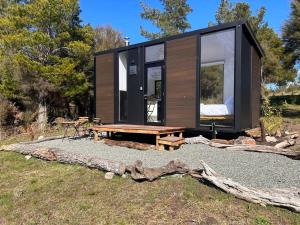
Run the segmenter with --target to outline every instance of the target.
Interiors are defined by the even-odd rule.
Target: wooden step
[[[170,136],[166,136],[168,137],[163,137],[158,139],[159,149],[160,150],[164,150],[165,145],[166,146],[169,146],[169,150],[171,151],[174,150],[174,147],[180,147],[185,142],[184,138],[180,137]]]

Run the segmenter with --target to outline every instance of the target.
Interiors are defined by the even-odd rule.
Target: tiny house
[[[247,22],[233,22],[160,39],[101,52],[95,54],[95,116],[102,118],[103,123],[110,124],[129,124],[146,125],[177,126],[206,131],[211,129],[213,123],[219,131],[228,132],[238,132],[259,125],[260,108],[261,68],[263,52],[250,27]]]

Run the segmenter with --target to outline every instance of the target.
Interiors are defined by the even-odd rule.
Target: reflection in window
[[[157,61],[164,60],[164,44],[158,44],[160,45],[155,45],[147,47],[146,46],[145,59],[146,63],[148,62],[152,62]]]
[[[161,66],[157,66],[155,67],[151,67],[147,68],[147,122],[160,122],[161,120],[161,97],[162,89],[161,85],[162,75],[162,68]]]
[[[123,52],[119,53],[119,120],[122,121],[126,121],[127,119],[127,56],[126,52]]]
[[[205,35],[201,37],[201,60],[200,83],[200,123],[210,125],[214,122],[218,125],[233,126],[234,112],[234,75],[235,31],[233,30],[228,30]]]

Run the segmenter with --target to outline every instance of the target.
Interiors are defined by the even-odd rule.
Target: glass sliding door
[[[200,80],[200,125],[211,125],[212,123],[223,126],[234,126],[234,106],[235,58],[235,29],[220,31],[201,36],[201,57]]]
[[[128,102],[127,95],[128,97],[127,88],[127,52],[122,52],[120,53],[119,54],[119,90],[118,95],[119,93],[119,121],[127,121],[128,117]]]

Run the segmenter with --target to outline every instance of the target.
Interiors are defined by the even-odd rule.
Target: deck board
[[[103,125],[95,126],[94,125],[93,130],[97,131],[110,132],[116,132],[131,133],[150,134],[165,134],[178,132],[182,132],[186,129],[183,127],[176,127],[156,126],[149,126],[139,125],[119,124],[112,124],[110,125]]]

